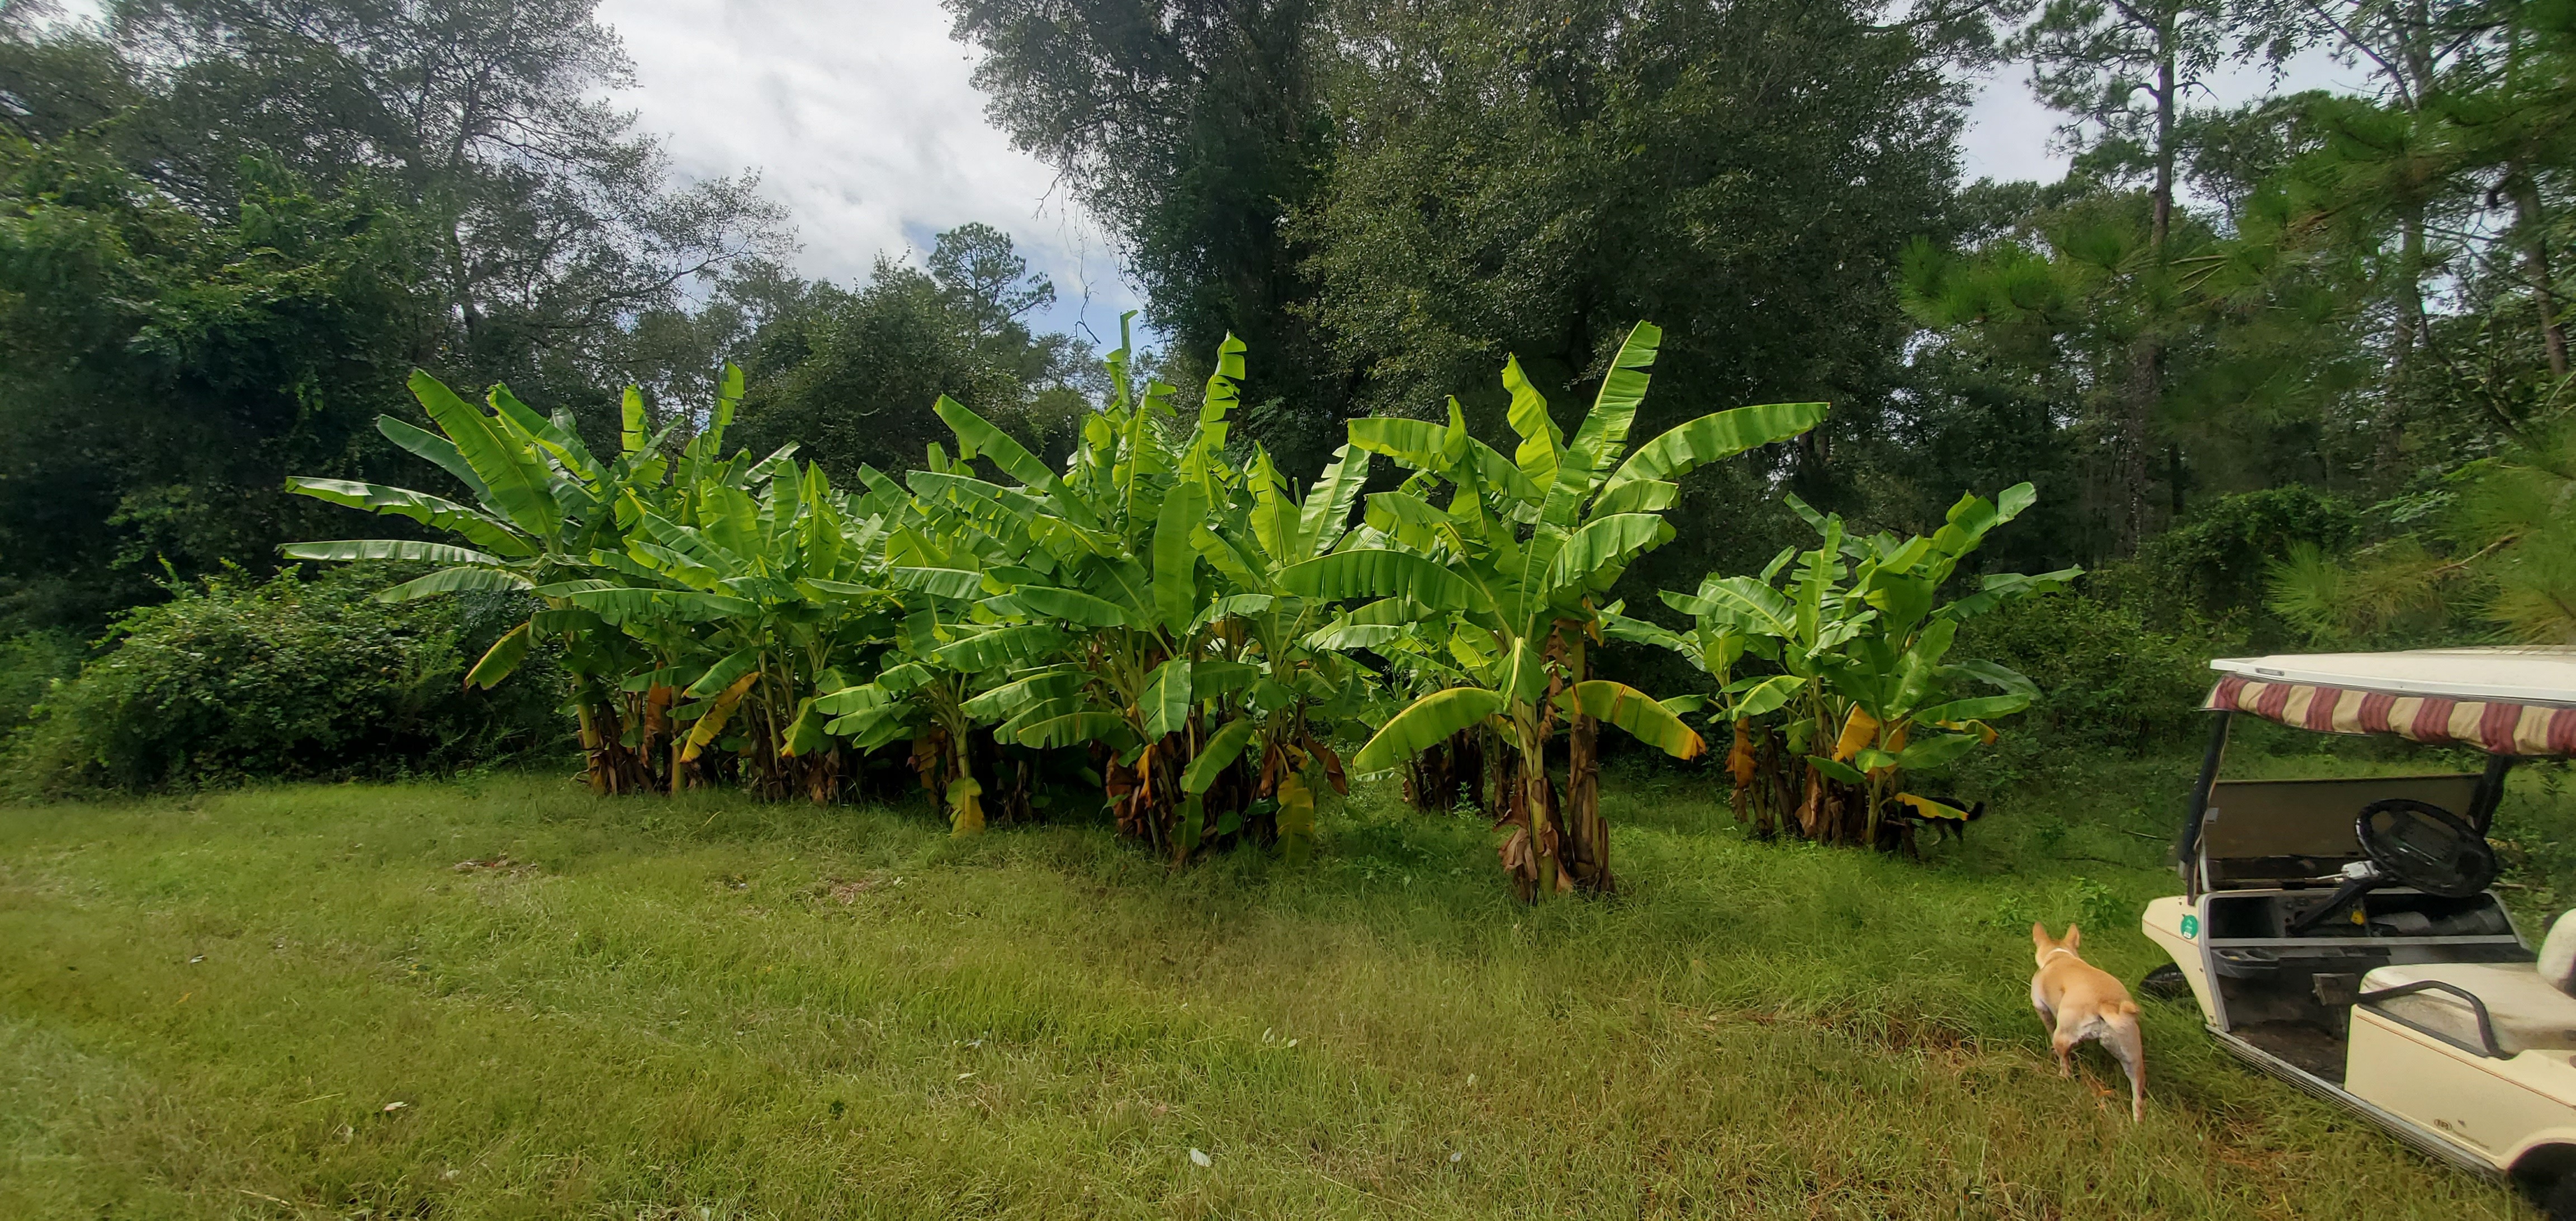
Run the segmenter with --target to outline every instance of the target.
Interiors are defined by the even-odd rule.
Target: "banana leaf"
[[[1328,601],[1362,598],[1404,597],[1426,607],[1448,610],[1490,610],[1490,603],[1470,583],[1432,560],[1400,551],[1373,548],[1337,552],[1293,565],[1277,574],[1280,587],[1304,597]]]
[[[1182,776],[1183,790],[1192,795],[1204,794],[1228,766],[1241,756],[1253,737],[1256,727],[1251,719],[1237,719],[1226,723],[1205,741]]]
[[[454,567],[441,570],[379,592],[375,597],[382,602],[397,603],[454,592],[510,592],[527,590],[533,585],[527,578],[513,573],[478,567]]]
[[[286,558],[322,561],[396,560],[463,565],[499,566],[502,562],[498,557],[481,551],[445,544],[405,540],[344,540],[290,544],[279,549]]]
[[[1828,412],[1825,402],[1809,402],[1748,406],[1715,413],[1681,424],[1640,446],[1605,482],[1601,494],[1608,498],[1638,480],[1676,480],[1700,466],[1738,455],[1760,446],[1790,439],[1817,426]]]
[[[1352,771],[1364,773],[1388,770],[1504,710],[1508,703],[1501,693],[1474,687],[1455,687],[1425,695],[1388,720],[1349,762]]]
[[[1672,711],[1637,689],[1613,681],[1593,680],[1575,684],[1559,695],[1563,704],[1621,729],[1644,742],[1680,759],[1693,759],[1705,752],[1705,742]]]

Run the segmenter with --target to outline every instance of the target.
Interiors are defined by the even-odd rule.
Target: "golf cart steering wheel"
[[[2392,798],[2365,805],[2356,822],[2356,835],[2365,850],[2387,880],[2444,898],[2467,898],[2482,892],[2492,883],[2499,869],[2485,838],[2465,819],[2445,809],[2414,799]]]
[[[2468,898],[2485,890],[2497,876],[2497,863],[2483,836],[2463,818],[2439,806],[2409,798],[2389,798],[2364,806],[2356,820],[2356,837],[2369,859],[2344,868],[2344,883],[2327,902],[2289,926],[2289,935],[2300,936],[2340,914],[2362,895],[2382,885],[2398,884],[2443,898]]]

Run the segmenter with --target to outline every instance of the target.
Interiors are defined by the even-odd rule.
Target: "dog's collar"
[[[2043,963],[2050,957],[2057,954],[2063,954],[2072,955],[2077,954],[2075,950],[2064,947],[2055,947],[2040,958]]]

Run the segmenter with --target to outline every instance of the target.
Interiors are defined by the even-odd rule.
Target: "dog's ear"
[[[2034,922],[2031,929],[2032,938],[2037,949],[2044,950],[2052,947],[2052,940],[2046,932],[2044,924],[2039,922]]]
[[[2061,942],[2062,947],[2072,951],[2079,949],[2081,937],[2080,928],[2071,923]]]

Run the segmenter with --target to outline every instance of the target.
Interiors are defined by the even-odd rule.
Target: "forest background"
[[[1172,382],[1195,386],[1225,333],[1251,345],[1237,443],[1262,443],[1301,485],[1358,415],[1435,416],[1454,393],[1479,436],[1504,439],[1506,354],[1562,409],[1584,402],[1632,321],[1653,319],[1667,335],[1639,434],[1745,402],[1831,401],[1824,426],[1697,483],[1670,515],[1680,537],[1633,567],[1619,590],[1638,614],[1709,572],[1749,572],[1804,533],[1783,492],[1872,528],[1926,532],[1961,492],[2033,482],[2041,500],[1979,557],[1997,570],[2091,569],[2083,586],[1979,623],[1980,645],[2047,691],[2024,743],[2145,750],[2185,732],[2206,656],[2282,646],[2564,638],[2573,581],[2536,544],[2563,509],[2567,270],[2576,164],[2576,3],[2121,0],[1723,1],[949,0],[993,119],[1116,241]],[[375,432],[376,414],[416,415],[402,382],[417,367],[464,388],[498,382],[611,438],[619,386],[640,385],[656,424],[695,422],[727,360],[747,373],[739,430],[758,451],[792,438],[836,477],[919,466],[945,392],[1058,460],[1101,389],[1090,344],[1032,328],[1056,292],[993,227],[950,228],[918,267],[891,255],[849,286],[795,277],[790,219],[745,176],[678,185],[660,145],[605,99],[632,71],[590,0],[114,0],[94,19],[9,0],[0,18],[0,726],[98,756],[123,739],[204,740],[225,773],[322,774],[452,765],[562,747],[567,725],[536,682],[486,696],[457,690],[466,662],[520,614],[482,601],[381,609],[347,578],[280,572],[279,543],[346,533],[345,511],[284,493],[288,473],[435,487],[438,476]],[[2074,160],[2057,183],[1962,181],[1966,74],[2024,64]],[[2214,105],[2209,84],[2322,53],[2368,85]],[[2479,484],[2500,469],[2539,473],[2540,511],[2501,511]],[[1611,658],[1659,695],[1691,688],[1691,672],[1644,654]]]

